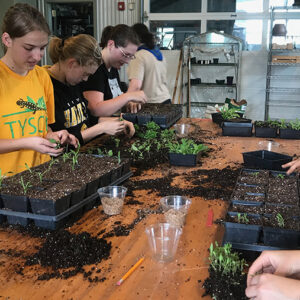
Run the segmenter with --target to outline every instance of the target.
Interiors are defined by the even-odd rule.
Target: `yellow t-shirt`
[[[24,137],[31,137],[35,136],[46,137],[48,124],[55,123],[54,110],[54,98],[52,82],[46,71],[38,65],[25,76],[21,76],[12,71],[0,60],[0,139],[16,139]],[[36,166],[49,160],[50,156],[31,150],[20,150],[8,153],[0,154],[0,167],[2,175],[9,172],[17,173],[26,169],[25,162],[30,167]]]

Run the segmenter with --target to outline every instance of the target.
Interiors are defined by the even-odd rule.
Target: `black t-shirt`
[[[81,144],[84,144],[81,133],[81,131],[91,126],[90,121],[90,114],[87,107],[87,100],[83,96],[81,90],[79,86],[68,86],[62,83],[51,76],[50,75],[53,85],[54,89],[55,109],[55,123],[49,125],[53,131],[56,131],[66,129],[70,133],[76,136]]]
[[[120,81],[119,74],[117,69],[112,67],[109,72],[104,63],[99,66],[99,67],[95,73],[89,77],[88,81],[81,84],[83,91],[98,91],[103,93],[104,95],[104,100],[107,100],[112,99],[122,94],[122,92],[120,86]]]

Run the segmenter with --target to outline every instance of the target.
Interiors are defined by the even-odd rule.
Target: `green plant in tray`
[[[291,129],[296,130],[300,130],[300,121],[297,117],[297,119],[289,122],[289,125]]]
[[[283,216],[279,213],[277,213],[276,216],[277,223],[280,228],[283,228],[285,226],[285,222]]]
[[[29,188],[33,186],[32,185],[29,181],[25,182],[23,178],[23,176],[21,176],[20,181],[20,183],[23,189],[24,195],[26,195]]]
[[[237,214],[238,222],[238,223],[247,224],[249,223],[249,220],[246,213],[243,214],[239,213]]]
[[[213,243],[211,243],[209,250],[209,257],[210,265],[215,271],[219,272],[224,275],[232,275],[239,274],[239,273],[243,274],[245,266],[247,266],[246,262],[244,259],[240,259],[238,253],[234,252],[232,252],[232,246],[230,243],[226,243],[223,247],[219,246],[217,242],[215,242],[215,248]]]
[[[51,138],[48,140],[52,143],[56,143],[56,145],[55,149],[60,149],[61,147],[61,146],[60,142],[55,140],[56,139]]]
[[[235,118],[239,118],[240,117],[238,113],[237,113],[235,108],[233,108],[229,109],[228,107],[224,106],[223,105],[220,109],[221,114],[223,119],[226,120],[230,120]]]
[[[206,145],[200,144],[196,144],[193,140],[187,139],[181,139],[181,141],[180,142],[176,141],[174,142],[170,142],[166,145],[169,150],[169,153],[177,153],[185,155],[190,154],[197,154],[200,152],[204,152],[208,150],[208,148]]]
[[[282,179],[286,178],[285,177],[285,175],[280,173],[279,175],[278,173],[276,177]]]

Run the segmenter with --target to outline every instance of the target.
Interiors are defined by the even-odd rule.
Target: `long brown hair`
[[[87,34],[78,34],[80,35],[70,37],[66,39],[62,39],[57,37],[53,37],[51,38],[48,50],[49,50],[49,55],[53,63],[54,64],[60,61],[64,61],[69,58],[74,58],[82,66],[86,66],[91,64],[95,64],[100,65],[102,61],[100,48],[95,38]]]

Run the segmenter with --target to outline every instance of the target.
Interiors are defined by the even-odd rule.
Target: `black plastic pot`
[[[242,224],[229,222],[225,222],[226,237],[227,242],[240,243],[249,243],[254,244],[258,242],[262,227],[262,226],[258,225]]]
[[[146,125],[147,123],[152,121],[152,119],[151,115],[137,115],[137,121],[138,125]]]
[[[288,129],[279,129],[279,138],[284,139],[300,139],[300,130]]]
[[[252,136],[252,127],[253,127],[252,123],[242,123],[228,122],[224,122],[222,125],[222,132],[223,136],[235,136],[248,137]]]
[[[211,114],[212,118],[212,121],[220,126],[221,126],[221,125],[224,121],[224,120],[221,113],[213,113]]]
[[[59,214],[66,210],[70,207],[70,204],[71,194],[69,194],[65,196],[55,200],[42,199],[30,198],[30,202],[33,213],[43,215],[54,216]]]
[[[86,193],[85,197],[88,197],[93,194],[96,193],[98,188],[99,188],[100,182],[100,178],[98,178],[88,183],[86,189]]]
[[[1,224],[6,221],[6,217],[5,216],[0,214],[0,224]],[[3,201],[1,197],[1,194],[0,197],[0,209],[4,208],[3,207]]]
[[[54,201],[53,200],[39,199],[30,198],[30,201],[33,213],[41,215],[54,216],[58,215],[63,212],[67,210],[70,206],[71,193],[61,198]],[[56,229],[62,226],[66,221],[67,220],[62,220],[58,222],[49,221],[41,220],[35,219],[37,220],[34,220],[35,225],[39,227],[51,229]]]
[[[234,77],[232,76],[228,76],[227,75],[226,80],[227,85],[232,85],[233,83],[233,81]]]
[[[2,194],[1,196],[3,203],[3,207],[13,211],[20,212],[30,212],[30,208],[29,201],[27,196],[20,196],[8,195]],[[7,220],[9,224],[19,224],[23,226],[24,226],[28,225],[29,221],[29,219],[28,218],[12,216],[7,216]]]
[[[268,227],[263,227],[263,241],[265,246],[274,246],[283,248],[288,249],[293,249],[298,247],[299,245],[299,239],[300,233],[297,231],[278,228]]]
[[[244,164],[246,167],[250,167],[263,169],[274,170],[278,170],[282,171],[283,170],[281,166],[286,163],[290,162],[293,158],[290,156],[274,152],[265,150],[260,150],[258,151],[246,152],[242,153],[243,155]]]
[[[178,166],[196,166],[197,162],[197,154],[185,154],[187,155],[176,153],[169,153],[169,160],[171,165]]]
[[[255,136],[258,137],[271,138],[275,138],[277,135],[277,128],[261,127],[256,127],[254,123],[255,131]]]
[[[137,115],[134,113],[123,113],[122,115],[123,119],[124,119],[135,124],[136,122],[137,124]]]
[[[86,186],[83,187],[79,190],[72,192],[70,200],[70,206],[76,205],[76,204],[80,202],[85,198],[86,192]]]

